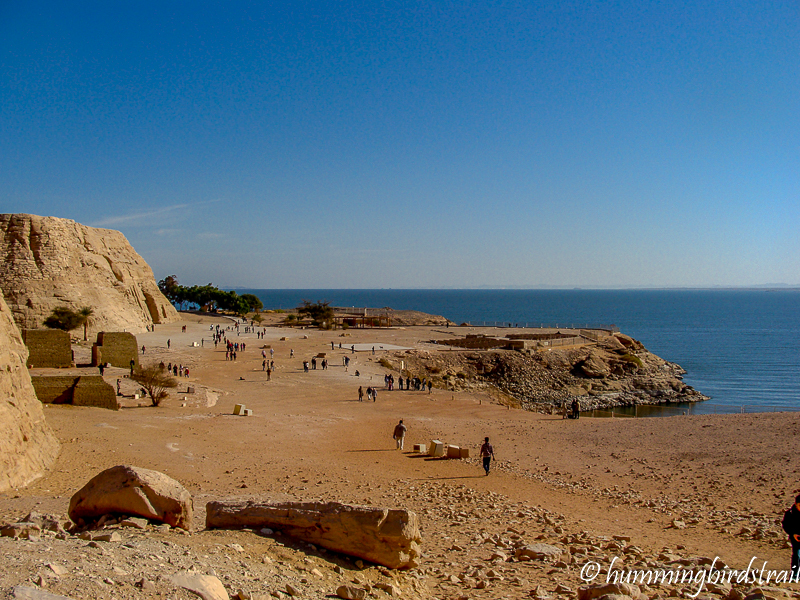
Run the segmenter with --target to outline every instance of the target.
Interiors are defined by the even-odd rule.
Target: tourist
[[[358,397],[360,402],[363,402],[363,395],[364,397],[363,387],[361,386],[359,386],[358,391]]]
[[[171,341],[169,338],[167,341],[167,346],[169,350],[171,346]]]
[[[485,437],[485,440],[480,449],[479,453],[482,458],[483,463],[483,467],[487,476],[489,475],[491,462],[494,457],[493,448],[489,441],[489,437]]]
[[[394,429],[393,438],[396,442],[396,449],[404,450],[404,439],[407,429],[405,425],[403,424],[403,420],[401,419]]]
[[[142,355],[143,354],[145,354],[146,348],[144,345],[141,348]]]
[[[119,379],[116,380],[117,396],[121,396],[121,380]]]
[[[267,381],[271,381],[271,377],[272,369],[268,368],[266,371],[267,377]]]
[[[430,395],[432,388],[432,381],[429,379],[427,383],[428,387],[428,391]]]
[[[373,391],[371,387],[368,387],[366,391],[367,395],[367,399],[368,401],[372,399],[372,395]]]
[[[579,419],[580,415],[580,404],[577,398],[574,398],[572,402],[572,418],[575,419]]]
[[[788,535],[792,551],[791,562],[792,577],[796,579],[798,576],[798,569],[800,566],[800,494],[795,499],[795,503],[785,512],[782,522],[782,528]]]

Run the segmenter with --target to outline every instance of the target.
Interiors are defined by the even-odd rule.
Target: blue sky
[[[374,2],[0,2],[0,211],[50,215],[122,231],[159,277],[175,273],[182,283],[273,288],[477,287],[482,286],[623,287],[800,284],[800,9],[795,1],[754,2]]]

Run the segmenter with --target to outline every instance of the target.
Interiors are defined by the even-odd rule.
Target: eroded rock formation
[[[0,296],[0,493],[15,487],[22,487],[39,477],[52,465],[58,455],[59,447],[58,441],[45,421],[42,405],[36,397],[25,362],[27,357],[27,351],[7,305]]]
[[[83,307],[92,308],[94,312],[89,320],[88,330],[91,335],[101,331],[143,332],[147,325],[178,320],[178,313],[159,290],[152,271],[143,258],[136,253],[122,233],[112,230],[87,227],[71,220],[22,214],[1,214],[0,219],[0,249],[4,258],[0,268],[0,287],[19,329],[41,329],[44,319],[58,306],[78,310]]]

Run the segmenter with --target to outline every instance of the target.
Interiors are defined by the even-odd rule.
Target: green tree
[[[334,311],[329,305],[330,301],[319,301],[312,303],[303,299],[303,305],[298,307],[297,311],[300,317],[308,317],[312,319],[312,324],[316,326],[325,327],[330,327],[333,319]]]
[[[52,312],[50,316],[45,319],[44,324],[47,328],[60,329],[66,331],[70,331],[81,325],[84,321],[82,316],[78,313],[66,307],[56,307]]]
[[[263,303],[258,297],[253,294],[244,294],[240,297],[248,304],[250,311],[257,313],[263,309]]]
[[[93,313],[93,309],[90,307],[82,307],[78,312],[78,314],[82,320],[82,324],[84,328],[84,341],[88,341],[88,326],[89,318]]]
[[[170,275],[159,281],[158,286],[163,295],[172,303],[177,303],[179,300],[178,295],[180,286],[176,275]]]
[[[146,367],[139,366],[134,372],[131,378],[142,386],[151,398],[152,406],[159,406],[162,400],[168,396],[167,389],[176,388],[178,383],[166,370],[161,368],[159,364],[152,364]]]

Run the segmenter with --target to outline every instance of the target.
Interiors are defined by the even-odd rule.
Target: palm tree
[[[78,312],[82,324],[84,328],[84,341],[88,341],[88,322],[89,318],[93,313],[93,309],[89,307],[82,307]]]

